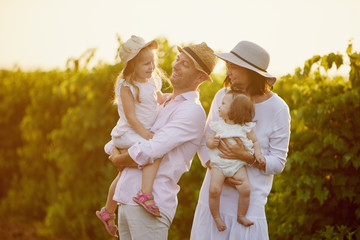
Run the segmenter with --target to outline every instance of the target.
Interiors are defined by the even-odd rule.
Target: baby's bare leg
[[[213,217],[217,227],[219,231],[223,231],[226,230],[226,226],[222,220],[220,216],[219,210],[220,194],[221,196],[222,186],[224,182],[225,178],[225,177],[220,169],[213,167],[211,171],[211,177],[209,191],[209,205],[210,211]]]
[[[242,167],[237,171],[233,177],[242,181],[242,185],[236,185],[236,188],[239,194],[238,207],[238,215],[237,213],[238,222],[243,225],[248,227],[254,224],[253,222],[246,218],[246,214],[249,206],[250,194],[250,192],[251,188],[246,169],[246,167]]]

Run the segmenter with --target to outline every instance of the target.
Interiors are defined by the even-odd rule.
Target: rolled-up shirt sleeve
[[[289,144],[290,136],[290,115],[288,107],[284,106],[275,116],[273,120],[272,120],[274,125],[273,129],[269,137],[269,150],[267,154],[263,154],[266,160],[266,169],[265,174],[278,174],[282,172],[285,166]]]
[[[166,123],[166,124],[156,131],[152,139],[134,144],[134,145],[127,150],[131,158],[141,167],[147,164],[151,164],[155,159],[163,157],[168,152],[185,142],[192,141],[197,141],[196,144],[200,144],[199,134],[203,131],[205,125],[206,117],[205,113],[201,107],[201,106],[193,104],[180,104],[172,114],[171,118]]]

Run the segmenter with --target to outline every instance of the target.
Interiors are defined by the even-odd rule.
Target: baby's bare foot
[[[226,226],[220,217],[218,218],[214,218],[214,220],[218,229],[218,231],[222,232],[222,231],[226,230]]]
[[[243,225],[247,227],[248,227],[254,224],[254,222],[250,221],[250,220],[243,216],[238,216],[237,219],[238,222]]]

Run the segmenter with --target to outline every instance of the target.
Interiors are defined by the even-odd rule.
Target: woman
[[[245,150],[240,139],[235,138],[237,144],[231,146],[225,139],[219,150],[223,153],[222,157],[230,159],[240,159],[248,163],[247,171],[251,186],[250,203],[246,217],[255,223],[248,227],[237,223],[237,211],[238,195],[234,186],[242,183],[232,179],[228,179],[229,184],[225,184],[222,190],[220,205],[220,215],[227,227],[225,231],[219,232],[209,210],[209,195],[210,169],[208,168],[200,193],[198,204],[195,213],[191,234],[191,240],[207,239],[254,239],[258,240],[269,239],[267,223],[265,213],[265,205],[272,186],[273,174],[281,173],[285,165],[290,135],[290,116],[287,104],[276,94],[270,90],[277,79],[266,72],[270,59],[269,54],[261,47],[251,42],[241,41],[234,47],[230,53],[222,53],[216,54],[219,58],[225,61],[227,66],[227,77],[224,82],[225,87],[217,92],[212,103],[203,138],[204,142],[210,132],[208,122],[220,120],[218,110],[223,96],[230,85],[233,90],[243,91],[255,102],[255,115],[253,120],[256,124],[254,131],[259,141],[262,154],[266,161],[265,165],[259,164],[253,156]],[[204,167],[209,165],[208,149],[204,143],[198,153]]]

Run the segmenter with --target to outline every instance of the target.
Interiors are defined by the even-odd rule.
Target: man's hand
[[[136,167],[137,165],[130,157],[127,150],[125,149],[119,149],[115,147],[114,146],[112,153],[113,154],[109,156],[109,159],[114,165],[116,167],[121,171],[126,167]]]

